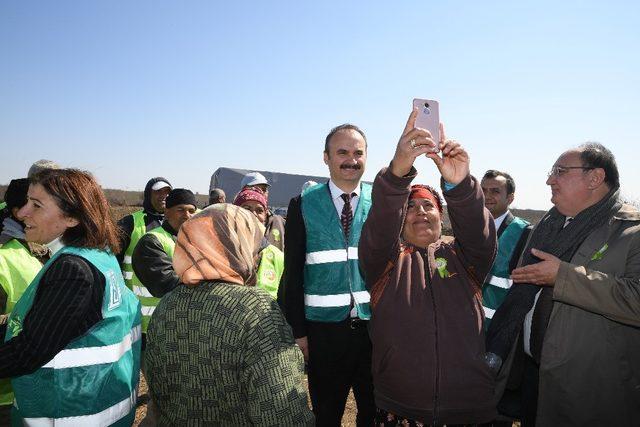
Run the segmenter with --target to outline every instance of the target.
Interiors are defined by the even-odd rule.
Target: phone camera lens
[[[425,108],[429,108],[429,104],[426,102],[425,101],[424,106]]]

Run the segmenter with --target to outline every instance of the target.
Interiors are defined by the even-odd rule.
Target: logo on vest
[[[270,269],[267,269],[262,272],[262,281],[265,282],[272,283],[276,281],[276,274],[274,270]]]
[[[120,306],[122,297],[121,292],[117,278],[115,274],[111,269],[108,273],[107,278],[109,282],[110,296],[108,308],[109,311],[114,309]]]
[[[7,327],[11,332],[12,337],[19,335],[22,330],[22,321],[19,315],[18,315],[13,318],[12,318]]]

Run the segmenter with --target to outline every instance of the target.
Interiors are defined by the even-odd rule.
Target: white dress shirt
[[[341,195],[346,193],[338,187],[332,180],[329,180],[329,188],[333,202],[338,214],[339,219],[341,217],[343,208],[345,203],[341,196]],[[351,199],[351,207],[353,215],[355,216],[355,213],[359,199],[360,191],[360,183],[358,183],[358,186],[351,192],[356,194]]]
[[[499,216],[500,217],[494,219],[494,221],[496,232],[498,231],[501,225],[508,214],[509,212],[509,210],[508,210],[503,214]]]

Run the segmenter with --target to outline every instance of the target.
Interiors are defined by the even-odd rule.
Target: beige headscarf
[[[204,281],[221,281],[239,284],[255,284],[255,264],[265,231],[264,227],[255,215],[240,207],[225,203],[211,205],[184,223],[180,228],[173,258],[173,267],[181,282],[189,286],[195,286]]]

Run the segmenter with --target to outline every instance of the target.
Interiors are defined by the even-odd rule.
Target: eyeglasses
[[[548,173],[548,177],[554,176],[558,177],[563,175],[567,173],[569,170],[573,169],[590,170],[594,169],[593,167],[571,166],[564,166],[554,165]]]

